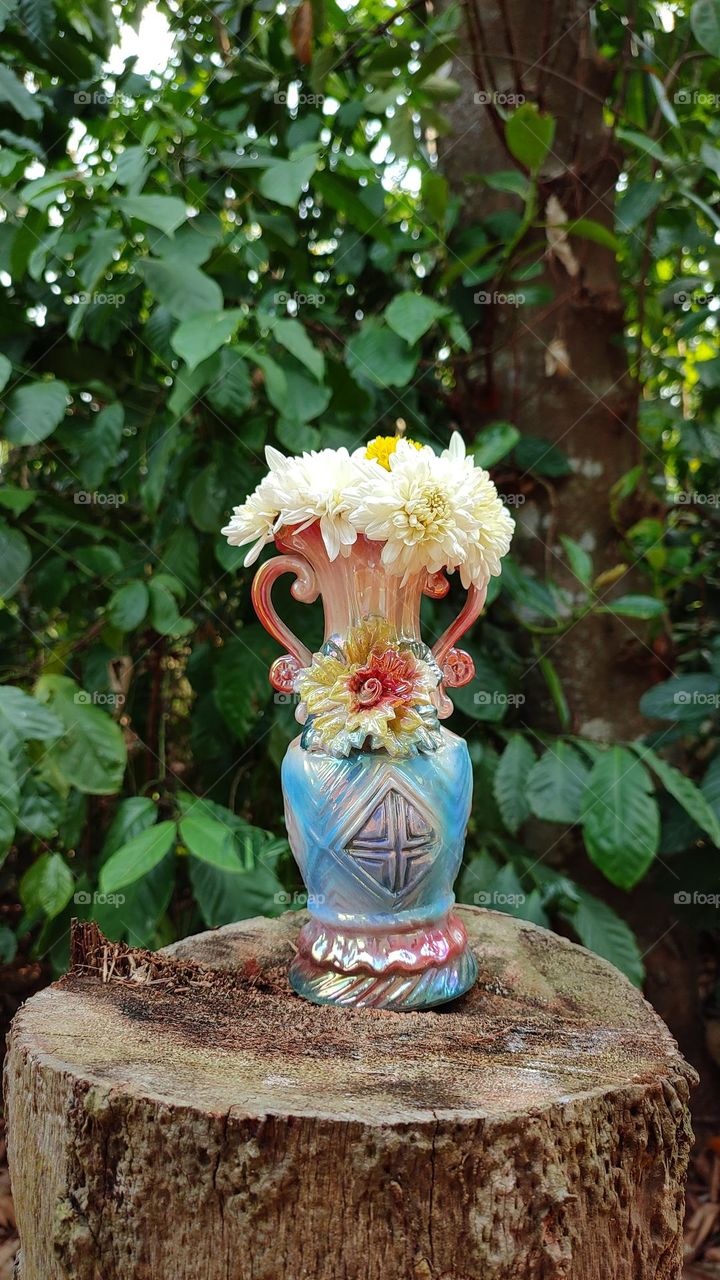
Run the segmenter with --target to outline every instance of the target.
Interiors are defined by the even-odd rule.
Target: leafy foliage
[[[140,8],[29,1],[6,10],[0,68],[0,307],[3,480],[0,489],[0,634],[7,657],[0,696],[0,860],[25,909],[20,929],[60,966],[70,915],[94,916],[109,934],[155,946],[195,927],[286,909],[300,886],[280,830],[278,769],[294,729],[291,706],[272,698],[266,668],[278,652],[251,616],[250,573],[217,531],[260,478],[265,443],[292,450],[359,443],[403,421],[417,440],[446,443],[459,371],[474,343],[474,290],[521,282],[529,312],[549,301],[537,276],[549,245],[540,174],[554,142],[555,122],[529,101],[502,119],[508,164],[484,182],[508,199],[503,212],[467,227],[427,138],[448,133],[443,107],[458,91],[445,66],[458,47],[457,13],[314,4],[311,48],[296,47],[298,28],[267,4],[157,6],[174,40],[165,69],[106,63],[123,23],[140,21]],[[629,560],[647,574],[644,592],[607,599],[613,576],[596,574],[589,551],[567,536],[561,545],[578,588],[572,593],[510,561],[480,635],[469,642],[479,679],[457,695],[457,727],[471,743],[477,796],[462,892],[499,894],[504,906],[546,925],[558,920],[640,982],[642,963],[627,925],[577,883],[527,857],[515,839],[530,818],[582,831],[588,856],[612,883],[627,888],[648,872],[660,843],[660,810],[651,778],[686,816],[691,847],[717,840],[718,791],[713,763],[702,791],[656,753],[692,733],[706,760],[715,756],[720,644],[712,611],[697,644],[691,633],[701,598],[716,602],[720,368],[711,285],[717,274],[719,124],[710,84],[717,47],[717,4],[698,0],[689,11],[675,5],[670,31],[647,2],[631,28],[602,3],[595,12],[601,54],[617,64],[618,92],[607,113],[625,152],[615,235],[590,217],[563,224],[565,240],[590,239],[618,251],[627,287],[628,347],[633,370],[645,387],[640,420],[647,453],[611,496]],[[523,664],[516,638],[561,636],[594,609],[646,621],[654,638],[675,626],[678,674],[647,693],[643,710],[666,727],[639,752],[622,743],[605,750],[570,739],[568,700],[547,653],[537,659],[557,711],[558,735],[540,742],[521,721]],[[477,460],[503,474],[509,500],[521,474],[561,484],[570,468],[563,451],[490,416],[468,442]],[[319,614],[285,595],[283,612],[312,645],[320,639]],[[639,491],[653,494],[659,514],[633,521],[627,514]],[[425,619],[429,635],[445,628],[453,603],[433,603]],[[12,957],[16,940],[1,927],[0,958]]]

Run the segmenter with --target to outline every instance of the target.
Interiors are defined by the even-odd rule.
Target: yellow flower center
[[[446,495],[439,486],[425,487],[418,497],[406,504],[406,514],[409,526],[417,530],[422,529],[428,535],[438,532],[450,514],[450,506]]]
[[[365,452],[365,457],[370,460],[374,460],[387,470],[390,470],[389,458],[396,451],[399,441],[403,437],[395,436],[378,436],[369,443]],[[423,447],[413,440],[405,437],[408,444],[419,450]]]

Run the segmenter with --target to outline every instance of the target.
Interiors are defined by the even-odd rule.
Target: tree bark
[[[576,236],[567,242],[578,267],[575,275],[558,255],[548,255],[540,282],[553,286],[555,300],[543,305],[520,308],[501,299],[523,291],[523,283],[508,279],[478,285],[470,319],[476,361],[459,380],[458,411],[470,439],[486,421],[509,420],[526,434],[542,437],[568,455],[573,474],[529,485],[529,476],[514,477],[527,499],[519,509],[515,551],[521,562],[556,580],[577,598],[584,593],[566,563],[559,534],[570,535],[592,554],[598,575],[626,560],[610,511],[610,487],[641,458],[636,429],[638,384],[629,374],[623,336],[623,307],[613,250]],[[589,0],[465,0],[463,40],[452,68],[463,94],[446,109],[454,129],[441,145],[442,164],[452,190],[462,198],[462,221],[472,225],[501,206],[519,208],[517,198],[497,195],[479,180],[480,176],[517,166],[504,145],[502,115],[524,100],[534,102],[557,120],[556,137],[540,175],[539,220],[545,221],[548,203],[553,197],[570,220],[589,217],[611,230],[619,156],[603,120],[603,104],[612,84],[613,70],[592,48]],[[631,739],[645,727],[638,710],[639,697],[651,682],[671,675],[662,658],[663,643],[651,646],[643,622],[600,615],[584,619],[561,637],[543,637],[542,648],[557,669],[570,708],[572,731],[600,740]],[[527,717],[537,728],[559,728],[533,656],[523,690],[532,694]],[[615,588],[599,587],[597,597],[625,594],[639,588],[631,573],[626,573]],[[544,231],[532,231],[526,244],[542,242]],[[645,512],[636,510],[628,524]]]
[[[294,997],[285,979],[299,916],[248,921],[186,940],[158,956],[105,942],[94,925],[78,926],[70,975],[31,999],[13,1021],[6,1067],[10,1162],[21,1242],[18,1280],[322,1280],[667,1280],[680,1276],[683,1185],[691,1136],[686,1103],[692,1076],[664,1025],[623,976],[592,954],[535,926],[497,913],[460,907],[480,964],[480,981],[467,997],[441,1012],[404,1014],[316,1007]]]

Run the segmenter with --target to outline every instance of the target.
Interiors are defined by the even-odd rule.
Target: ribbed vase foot
[[[347,1007],[386,1008],[400,1011],[429,1008],[454,1000],[471,988],[477,977],[477,964],[473,953],[467,948],[443,964],[413,973],[397,969],[378,974],[365,971],[345,973],[326,965],[319,965],[308,957],[299,953],[291,963],[289,974],[290,984],[296,993],[316,1004],[335,1004]]]

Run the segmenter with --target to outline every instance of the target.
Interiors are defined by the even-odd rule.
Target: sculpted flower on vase
[[[366,619],[351,629],[345,638],[330,639],[313,659],[311,666],[299,672],[295,686],[308,717],[301,743],[305,749],[322,749],[337,757],[347,757],[352,750],[384,750],[392,757],[408,756],[420,751],[434,751],[441,743],[439,720],[432,696],[443,676],[430,651],[419,641],[396,638],[390,625],[382,619]]]

